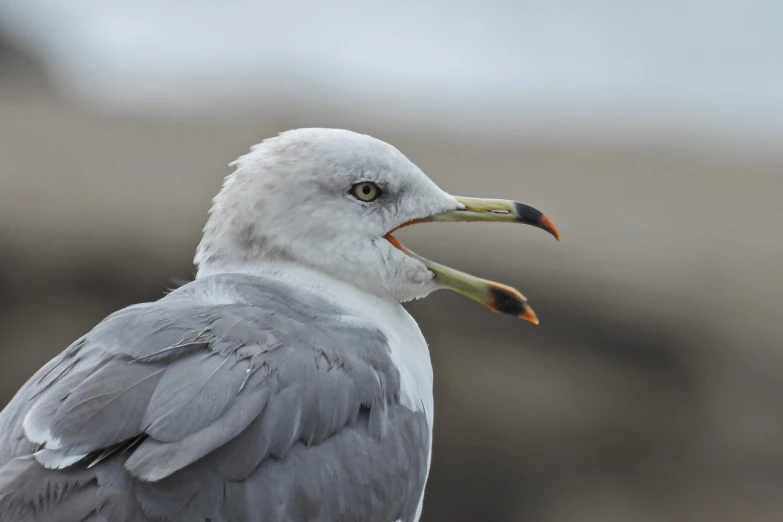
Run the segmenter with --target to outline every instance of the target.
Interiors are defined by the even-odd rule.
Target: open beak
[[[521,203],[507,200],[455,197],[463,208],[408,222],[387,233],[385,237],[391,244],[406,254],[420,261],[435,274],[435,280],[441,286],[455,291],[480,303],[497,312],[511,314],[534,324],[539,324],[537,316],[523,295],[514,288],[495,282],[479,278],[426,259],[416,254],[402,245],[391,233],[397,230],[416,223],[427,222],[450,222],[475,221],[521,223],[538,227],[548,232],[560,241],[560,233],[548,217],[534,208]]]

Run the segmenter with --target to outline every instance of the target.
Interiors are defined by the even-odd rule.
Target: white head
[[[367,135],[337,129],[301,129],[285,132],[252,148],[251,152],[232,163],[237,170],[226,178],[223,188],[215,199],[195,260],[200,269],[278,261],[291,261],[323,272],[379,296],[403,301],[422,296],[437,288],[432,282],[433,274],[425,265],[394,247],[383,236],[406,222],[461,208],[456,199],[439,188],[415,165],[393,146]],[[372,195],[373,185],[356,185],[373,182],[380,190],[379,198],[363,202]],[[351,194],[353,186],[359,195]]]
[[[314,128],[288,131],[252,147],[251,151],[231,164],[237,169],[227,177],[220,193],[216,196],[195,259],[200,274],[234,270],[271,261],[295,263],[322,272],[382,298],[404,301],[423,296],[438,288],[451,285],[446,280],[453,276],[445,273],[436,281],[439,269],[401,246],[388,234],[408,222],[420,220],[503,220],[496,208],[470,208],[474,203],[500,201],[459,199],[441,190],[415,165],[393,146],[372,137],[344,130]],[[517,208],[500,210],[519,222]]]

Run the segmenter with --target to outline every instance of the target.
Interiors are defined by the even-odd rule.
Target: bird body
[[[413,321],[401,307],[392,322],[410,325],[402,336],[390,340],[369,313],[388,306],[353,290],[356,306],[340,306],[328,297],[343,286],[295,269],[286,274],[298,283],[283,281],[271,270],[249,274],[229,273],[200,277],[159,301],[130,307],[113,314],[36,374],[0,415],[0,521],[138,520],[285,521],[292,520],[417,520],[429,463],[432,393],[427,349]],[[398,342],[417,343],[418,361],[411,366],[410,350],[394,354]],[[319,297],[307,290],[305,280],[317,286]],[[358,490],[367,496],[363,503],[353,501]],[[298,313],[291,313],[291,298],[296,299]],[[314,324],[307,320],[317,314],[320,319]]]
[[[543,214],[517,202],[455,198],[440,189],[394,147],[368,136],[332,129],[300,129],[266,141],[238,160],[215,200],[196,255],[197,278],[154,302],[134,305],[113,313],[38,371],[0,413],[0,522],[138,521],[143,522],[417,522],[431,461],[433,418],[433,376],[428,347],[416,323],[400,303],[448,287],[494,309],[538,322],[525,300],[515,289],[458,272],[420,257],[399,244],[390,233],[410,223],[424,221],[518,221],[558,233]]]

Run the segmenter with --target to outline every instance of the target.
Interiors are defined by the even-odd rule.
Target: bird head
[[[312,128],[288,131],[252,147],[250,152],[231,164],[236,170],[226,178],[220,193],[215,198],[195,259],[200,275],[245,268],[271,261],[295,263],[326,274],[377,296],[402,302],[421,297],[441,288],[452,289],[498,312],[509,313],[537,324],[536,315],[519,292],[505,285],[475,277],[421,257],[402,245],[393,235],[396,230],[420,222],[475,221],[523,223],[546,230],[559,240],[559,231],[544,214],[525,204],[507,200],[456,197],[442,190],[396,148],[373,137],[344,130]]]

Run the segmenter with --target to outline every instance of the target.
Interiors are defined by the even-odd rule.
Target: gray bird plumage
[[[158,301],[128,307],[111,315],[36,373],[0,414],[0,520],[4,522],[63,521],[251,521],[266,522],[333,521],[389,522],[414,520],[427,474],[429,431],[424,413],[411,411],[400,403],[400,374],[390,358],[387,340],[381,332],[351,320],[349,313],[316,296],[265,277],[224,273],[195,280]]]

